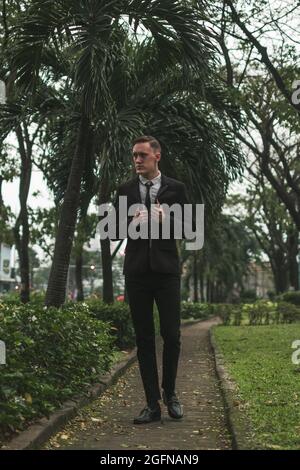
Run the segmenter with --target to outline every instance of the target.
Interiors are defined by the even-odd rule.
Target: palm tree
[[[118,183],[129,176],[131,172],[131,159],[129,150],[133,138],[139,133],[154,132],[162,142],[164,157],[162,163],[162,170],[169,175],[183,179],[190,190],[192,201],[206,203],[207,217],[215,216],[224,199],[229,181],[233,179],[241,166],[241,160],[233,140],[223,124],[227,115],[233,116],[237,113],[228,100],[226,92],[215,79],[204,74],[202,69],[197,73],[191,73],[188,80],[184,76],[177,58],[162,67],[152,37],[137,42],[126,36],[122,42],[119,56],[116,56],[111,64],[111,73],[108,85],[112,99],[111,109],[97,108],[94,117],[94,124],[88,139],[89,143],[81,188],[81,202],[88,196],[88,202],[97,194],[99,203],[110,202]],[[55,101],[50,92],[46,109],[50,108],[53,117],[48,120],[44,141],[48,144],[45,153],[47,157],[40,167],[54,192],[56,203],[60,204],[64,197],[68,182],[69,170],[75,150],[78,121],[80,113],[76,91],[66,85],[57,96]],[[103,271],[103,297],[106,302],[113,302],[112,259],[109,240],[101,240],[101,251]],[[69,73],[68,68],[52,60],[52,67],[60,79]]]
[[[194,73],[186,83],[182,78],[182,74],[179,63],[171,64],[162,72],[156,56],[152,39],[147,39],[137,44],[131,40],[123,43],[127,54],[121,54],[112,65],[111,79],[108,83],[115,107],[105,116],[105,110],[99,110],[95,116],[95,130],[93,138],[94,152],[89,151],[83,180],[87,188],[97,187],[98,203],[110,202],[117,184],[122,180],[129,177],[131,172],[131,157],[129,151],[133,137],[140,133],[154,131],[164,145],[162,168],[169,175],[183,179],[189,189],[191,199],[197,202],[206,202],[206,218],[216,217],[217,212],[222,205],[229,181],[234,178],[242,162],[232,139],[223,124],[227,114],[234,114],[234,110],[226,100],[226,93],[211,78],[203,77],[199,87],[199,76]],[[55,184],[55,191],[62,199],[65,189],[69,166],[71,161],[75,127],[70,126],[70,117],[73,113],[71,109],[62,113],[54,129],[49,131],[50,155],[49,164],[45,172]],[[101,251],[103,271],[103,297],[106,302],[113,302],[112,259],[109,240],[101,240]],[[93,183],[96,174],[99,180],[97,186]],[[70,103],[76,101],[72,95],[68,99]]]
[[[162,171],[185,182],[189,190],[191,201],[205,203],[208,218],[216,215],[222,206],[229,183],[238,173],[242,166],[243,161],[231,135],[223,124],[226,113],[234,119],[238,118],[235,108],[228,101],[226,92],[214,78],[201,71],[190,73],[188,80],[184,75],[178,60],[171,61],[162,68],[151,39],[146,38],[141,44],[125,40],[126,53],[112,65],[113,70],[109,84],[115,107],[106,120],[102,114],[98,116],[96,136],[99,140],[98,155],[100,174],[99,204],[109,202],[118,183],[130,176],[132,170],[130,149],[133,138],[138,134],[155,134],[162,144],[163,156],[160,166]],[[109,239],[101,240],[101,248],[103,272],[103,299],[108,302],[113,302],[112,271],[112,262]]]
[[[61,209],[60,219],[46,298],[46,305],[60,305],[64,302],[67,272],[77,215],[80,191],[79,190],[87,156],[88,137],[93,126],[93,118],[97,109],[106,109],[108,113],[113,104],[108,85],[111,69],[110,65],[113,58],[120,54],[120,40],[124,35],[124,24],[131,24],[135,33],[139,29],[147,32],[153,36],[158,53],[167,61],[177,55],[184,63],[186,71],[196,66],[207,67],[209,53],[212,49],[204,35],[199,19],[199,13],[179,1],[127,1],[113,0],[109,2],[98,0],[84,0],[76,2],[66,1],[51,1],[33,0],[14,32],[14,42],[15,50],[13,63],[16,73],[18,85],[31,93],[47,67],[50,57],[67,50],[71,68],[70,80],[78,94],[80,106],[80,119],[76,149],[71,164],[67,187]]]
[[[17,85],[29,93],[34,93],[34,89],[43,74],[49,72],[48,64],[52,57],[66,50],[71,67],[71,74],[68,78],[77,92],[80,105],[80,119],[76,149],[73,156],[66,190],[60,214],[60,219],[55,246],[54,255],[45,302],[48,306],[52,305],[59,306],[64,302],[67,273],[75,227],[80,194],[79,190],[87,156],[88,137],[93,126],[93,120],[96,110],[105,108],[108,112],[113,103],[108,84],[111,70],[110,66],[112,59],[120,54],[120,40],[124,35],[124,24],[132,26],[134,35],[140,30],[152,35],[157,52],[165,63],[176,57],[180,60],[187,75],[195,68],[200,67],[204,70],[209,68],[212,47],[204,33],[200,22],[203,9],[195,10],[185,2],[170,0],[135,0],[129,1],[113,0],[109,2],[102,0],[82,0],[75,2],[68,0],[33,0],[14,30],[13,45],[13,68],[16,72]]]

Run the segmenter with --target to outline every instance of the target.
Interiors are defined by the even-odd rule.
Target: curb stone
[[[227,422],[227,426],[231,435],[233,450],[262,450],[262,448],[256,443],[253,430],[250,422],[245,413],[240,410],[237,400],[237,386],[230,376],[226,368],[223,354],[220,351],[217,345],[212,328],[209,332],[210,343],[213,351],[216,371],[223,397],[224,404],[225,416]]]
[[[50,414],[49,419],[45,417],[36,422],[23,431],[18,435],[0,447],[0,451],[11,450],[36,450],[55,434],[70,420],[75,417],[80,409],[94,400],[104,393],[104,391],[115,383],[137,359],[137,348],[135,347],[126,358],[113,365],[109,372],[99,377],[98,383],[93,385],[87,392],[87,396],[71,399],[63,403],[61,407],[56,411]],[[204,320],[195,319],[186,321],[181,324],[181,328],[192,325]]]

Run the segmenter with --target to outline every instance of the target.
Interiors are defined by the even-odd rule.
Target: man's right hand
[[[136,210],[135,214],[132,220],[132,222],[135,226],[145,224],[149,223],[148,222],[148,211],[146,210]]]

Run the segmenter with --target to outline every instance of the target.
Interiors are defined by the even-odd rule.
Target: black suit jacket
[[[148,239],[143,239],[139,238],[135,240],[128,237],[125,252],[125,257],[123,269],[123,274],[132,273],[147,272],[150,266],[153,271],[165,273],[180,273],[180,266],[178,252],[176,242],[173,231],[174,227],[174,217],[170,213],[170,224],[171,228],[170,233],[170,239],[162,239],[161,234],[159,239],[152,239],[150,244]],[[187,196],[185,185],[181,182],[161,174],[161,186],[157,194],[155,202],[164,203],[170,206],[176,202],[181,205],[183,215],[183,205],[189,203]],[[142,203],[139,187],[139,177],[137,176],[119,186],[114,204],[116,211],[116,220],[117,224],[116,237],[110,240],[120,240],[119,235],[119,196],[127,196],[127,209],[131,204]],[[127,216],[126,225],[128,226],[133,217]],[[193,219],[192,227],[195,229],[195,223]],[[183,238],[185,238],[183,229],[182,228]],[[183,219],[179,222],[183,223]]]

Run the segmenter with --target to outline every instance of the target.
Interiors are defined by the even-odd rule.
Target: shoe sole
[[[133,422],[135,424],[150,424],[150,423],[155,421],[159,421],[161,420],[161,416],[158,416],[153,418],[149,421],[138,421],[134,419]]]
[[[169,416],[174,419],[177,419],[178,420],[183,418],[183,415],[179,416],[174,416],[168,412]]]

